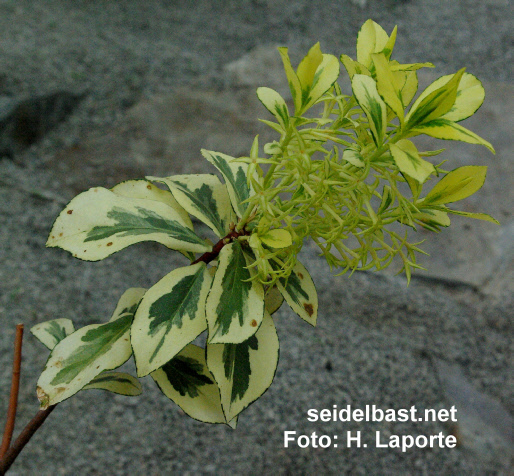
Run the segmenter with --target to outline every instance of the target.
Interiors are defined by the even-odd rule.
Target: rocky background
[[[275,381],[266,395],[242,414],[237,430],[198,423],[188,418],[146,378],[142,397],[133,399],[95,391],[84,392],[60,405],[12,466],[12,475],[239,474],[510,474],[513,451],[512,317],[514,313],[513,126],[513,9],[510,0],[362,0],[342,1],[228,0],[224,1],[106,0],[0,0],[0,318],[0,421],[3,425],[8,399],[15,323],[24,322],[26,329],[17,433],[37,410],[35,383],[48,354],[27,330],[38,322],[59,317],[70,317],[79,326],[107,319],[127,286],[151,286],[181,260],[159,245],[141,244],[98,263],[80,262],[62,251],[43,247],[53,221],[68,199],[91,186],[110,186],[129,177],[213,171],[199,156],[201,146],[234,155],[246,154],[255,133],[267,134],[255,118],[268,116],[255,97],[255,87],[265,85],[287,92],[276,45],[289,46],[294,63],[318,40],[326,53],[355,55],[355,38],[360,25],[370,16],[389,32],[396,23],[400,29],[394,56],[402,62],[432,61],[439,75],[451,73],[463,66],[483,80],[487,93],[485,104],[466,125],[494,144],[496,157],[483,148],[456,143],[444,144],[450,168],[470,163],[490,166],[485,188],[465,202],[466,210],[490,213],[502,222],[500,226],[455,217],[451,228],[437,235],[419,232],[431,256],[421,260],[429,271],[417,273],[407,288],[405,278],[388,273],[358,273],[350,277],[333,277],[313,246],[305,246],[303,259],[317,284],[320,300],[319,326],[313,330],[284,307],[276,316],[282,353]],[[306,410],[334,406],[375,404],[382,408],[458,408],[458,423],[308,423]],[[407,451],[373,449],[374,431],[390,434],[456,434],[459,448]],[[369,448],[283,449],[283,430],[332,435],[361,430]],[[424,138],[426,148],[441,148],[440,143]],[[434,76],[423,75],[425,85]]]

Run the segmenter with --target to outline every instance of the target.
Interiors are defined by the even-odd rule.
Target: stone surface
[[[457,423],[452,424],[454,433],[458,439],[458,444],[464,448],[480,454],[483,458],[488,458],[492,461],[501,461],[504,468],[508,468],[514,456],[514,419],[499,402],[475,388],[464,376],[461,368],[455,364],[450,364],[440,359],[434,359],[434,363],[449,406],[454,406],[457,410]]]
[[[4,96],[0,97],[0,156],[11,158],[25,149],[43,138],[48,132],[59,124],[70,115],[84,97],[82,94],[76,94],[66,91],[57,91],[49,94],[23,98]]]

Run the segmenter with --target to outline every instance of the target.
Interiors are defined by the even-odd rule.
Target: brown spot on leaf
[[[67,388],[65,387],[60,387],[56,388],[57,395],[58,394],[62,393],[67,390]]]
[[[314,310],[312,304],[308,303],[304,303],[303,306],[306,311],[310,317],[311,316],[312,316],[314,312]]]
[[[152,189],[152,185],[148,184],[147,187],[147,189],[151,190]]]
[[[113,242],[109,242],[109,244],[108,242],[106,246],[112,246],[113,244]]]
[[[55,239],[55,236],[53,235],[50,237],[53,239]]]
[[[258,326],[257,325],[257,322],[254,318],[251,322],[251,326],[254,327]]]
[[[299,278],[302,279],[304,278],[303,274],[299,272],[298,275]]]
[[[67,211],[67,214],[71,214],[70,215],[73,213],[73,209],[72,211],[71,209]]]
[[[60,234],[59,232],[59,236],[62,237],[63,235],[62,231]]]

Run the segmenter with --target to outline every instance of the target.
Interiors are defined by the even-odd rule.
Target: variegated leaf
[[[292,237],[288,230],[282,229],[273,229],[259,236],[260,241],[265,245],[269,247],[277,249],[284,248],[291,246],[292,242]],[[255,234],[251,236],[256,236]]]
[[[359,151],[356,150],[351,148],[348,148],[344,150],[342,158],[343,160],[348,162],[356,167],[360,168],[364,168],[365,164],[361,155]]]
[[[248,168],[248,164],[241,162],[233,162],[234,158],[222,153],[215,152],[202,149],[202,155],[218,169],[222,174],[225,180],[231,202],[236,214],[241,218],[248,207],[248,203],[244,203],[253,193],[248,184],[247,178]]]
[[[169,191],[162,190],[147,180],[127,180],[115,186],[110,190],[118,195],[130,198],[134,198],[154,200],[164,203],[174,209],[180,216],[187,227],[192,229],[193,225],[189,216],[185,209],[178,203]]]
[[[227,420],[231,420],[266,391],[272,383],[278,362],[279,350],[279,341],[273,320],[267,312],[257,333],[244,342],[237,344],[207,344],[207,365],[217,382],[220,389],[222,407]]]
[[[119,305],[114,313],[115,319],[103,324],[95,324],[86,326],[76,331],[58,343],[52,351],[37,384],[37,394],[42,409],[60,402],[74,395],[104,370],[111,370],[118,367],[128,360],[132,352],[130,341],[130,328],[136,307],[144,293],[144,289],[137,288],[128,290],[122,297],[124,303],[121,310]],[[132,296],[132,301],[128,302],[127,296]]]
[[[378,93],[376,83],[372,78],[364,75],[356,74],[352,80],[352,89],[356,99],[368,118],[372,135],[377,146],[382,144],[387,125],[387,110],[386,105]]]
[[[37,324],[30,329],[30,332],[44,345],[51,350],[62,340],[75,331],[73,323],[70,319],[62,318],[58,319],[52,320]]]
[[[402,71],[404,72],[411,71],[413,72],[425,67],[434,68],[433,64],[428,62],[424,63],[402,64],[394,60],[390,62],[390,66],[392,71],[395,72]]]
[[[500,225],[500,222],[494,218],[489,215],[484,213],[480,213],[466,212],[453,210],[448,208],[447,211],[449,213],[470,218],[482,220],[490,222],[495,224]]]
[[[468,73],[464,73],[458,85],[456,96],[456,100],[450,110],[440,117],[451,121],[458,122],[467,118],[474,114],[481,106],[485,97],[485,91],[480,81],[473,75]],[[427,87],[423,92],[418,99],[418,103],[431,93],[447,84],[455,75],[447,75],[439,78]]]
[[[404,108],[408,106],[416,94],[418,87],[418,80],[416,71],[394,71],[393,75],[398,85],[399,85],[402,103]]]
[[[361,74],[371,76],[370,71],[365,66],[354,60],[348,56],[344,54],[340,56],[340,60],[347,71],[349,76],[351,80],[355,74]]]
[[[456,101],[459,84],[466,68],[462,68],[447,81],[439,87],[434,88],[433,85],[428,86],[417,99],[412,106],[406,118],[407,127],[411,128],[440,118],[451,110]]]
[[[447,174],[436,184],[422,202],[433,205],[450,203],[464,199],[478,191],[483,185],[485,181],[487,170],[487,166],[464,166],[453,170]]]
[[[273,315],[282,305],[284,301],[284,298],[282,294],[276,286],[272,286],[266,290],[265,297],[265,311],[271,315]]]
[[[84,260],[93,261],[100,260],[130,245],[143,241],[156,241],[170,248],[183,251],[204,252],[209,250],[209,246],[195,234],[177,211],[164,203],[154,200],[125,197],[103,188],[93,188],[76,196],[60,214],[54,224],[47,243],[48,247],[59,247],[71,252],[74,256]]]
[[[435,232],[439,232],[440,227],[448,227],[451,223],[447,213],[439,210],[423,209],[422,211],[417,213],[413,214],[413,218],[415,222],[419,224],[425,228]]]
[[[363,24],[358,34],[357,41],[357,61],[368,68],[372,65],[371,54],[382,52],[387,46],[390,38],[382,27],[370,19]],[[388,49],[392,50],[392,46]],[[396,32],[394,36],[396,38]]]
[[[114,311],[109,321],[113,321],[125,316],[128,314],[134,315],[146,291],[146,288],[128,288],[123,294],[120,298]]]
[[[209,343],[241,343],[255,333],[262,321],[264,310],[264,291],[262,285],[256,280],[251,280],[254,271],[247,268],[249,262],[238,240],[223,247],[219,255],[219,262],[210,293],[207,299],[206,314],[209,331]]]
[[[289,113],[287,105],[285,101],[280,94],[271,88],[263,87],[259,87],[257,90],[257,95],[259,99],[266,108],[277,120],[285,132],[289,124]]]
[[[93,389],[97,389],[109,391],[118,394],[128,396],[139,396],[142,392],[142,386],[138,379],[127,373],[121,372],[117,372],[105,371],[96,377],[88,384],[82,390]]]
[[[227,423],[221,405],[219,389],[212,375],[206,365],[205,350],[193,344],[189,344],[170,361],[161,368],[154,371],[151,375],[163,393],[170,399],[180,406],[185,413],[197,420],[210,423]]]
[[[295,106],[295,111],[297,112],[301,110],[302,104],[302,87],[299,79],[296,73],[292,67],[288,53],[288,48],[284,47],[279,47],[278,50],[282,59],[288,82],[289,86]]]
[[[377,89],[384,102],[389,106],[399,119],[401,124],[403,125],[404,117],[404,107],[402,101],[400,88],[396,82],[396,78],[390,68],[389,63],[386,57],[383,53],[379,53],[371,55],[375,68],[375,72],[377,85]]]
[[[314,80],[314,78],[317,70],[323,59],[323,55],[322,55],[319,42],[312,46],[307,54],[301,61],[297,69],[296,73],[299,80],[302,88],[302,92],[307,92],[309,91]]]
[[[340,69],[338,60],[335,56],[327,54],[322,54],[322,61],[317,68],[311,84],[307,88],[302,90],[303,98],[301,111],[296,111],[297,115],[304,112],[314,105],[319,98],[332,87],[339,75]]]
[[[147,291],[138,308],[132,325],[131,339],[137,370],[139,377],[144,376],[162,366],[207,328],[205,313],[205,302],[212,282],[212,278],[206,267],[205,263],[201,262],[194,265],[175,269]]]
[[[456,100],[453,107],[441,118],[456,122],[461,121],[473,115],[481,106],[485,98],[485,91],[481,82],[473,75],[465,72],[458,87]]]
[[[149,180],[161,182],[166,184],[175,198],[187,212],[194,216],[206,224],[216,233],[218,237],[224,237],[229,231],[229,225],[235,222],[236,217],[231,205],[229,196],[226,185],[221,183],[217,176],[210,174],[196,174],[194,175],[178,175],[164,178],[152,177],[148,177]]]
[[[287,280],[282,278],[277,281],[277,286],[287,302],[294,312],[311,325],[315,326],[317,321],[318,299],[316,289],[312,279],[306,268],[298,260]]]
[[[420,157],[416,147],[410,140],[403,139],[394,144],[390,144],[390,150],[394,160],[400,171],[408,175],[416,180],[420,183],[424,183],[427,178],[430,174],[435,172],[434,166],[429,162]]]
[[[495,153],[493,146],[488,142],[473,132],[454,122],[446,119],[437,119],[418,126],[410,131],[410,136],[421,134],[425,134],[435,138],[447,140],[455,140],[473,144],[483,145],[493,153]]]

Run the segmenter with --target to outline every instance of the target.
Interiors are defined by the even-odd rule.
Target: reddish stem
[[[0,459],[2,459],[8,450],[10,445],[14,429],[16,416],[19,390],[21,361],[22,355],[22,348],[23,332],[24,328],[23,324],[18,324],[16,327],[12,376],[11,390],[7,415],[2,444],[0,448]]]
[[[4,476],[7,471],[13,463],[18,455],[34,434],[44,422],[48,415],[52,412],[56,405],[52,405],[46,409],[38,411],[34,418],[29,422],[2,459],[0,459],[0,476]]]
[[[213,247],[211,251],[205,253],[193,262],[192,265],[201,262],[208,263],[217,258],[222,249],[225,245],[238,238],[239,236],[248,235],[249,233],[243,229],[239,231],[232,230],[227,236],[219,240]]]

